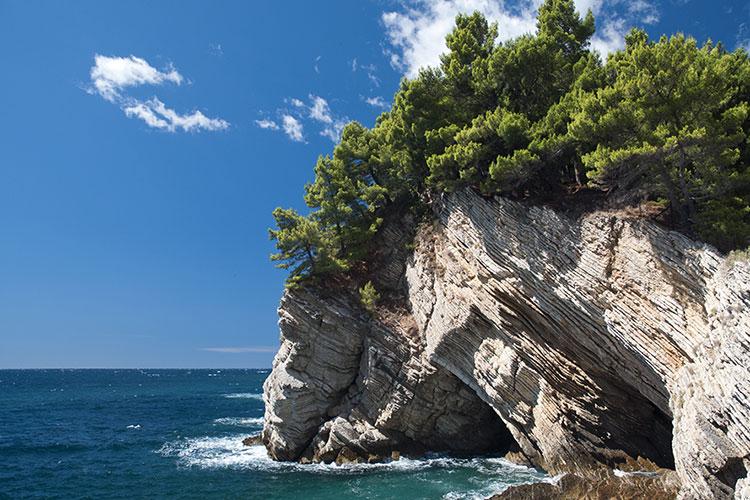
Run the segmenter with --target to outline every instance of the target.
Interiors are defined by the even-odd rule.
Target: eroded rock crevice
[[[328,462],[377,461],[390,458],[394,454],[419,455],[429,451],[462,454],[504,453],[518,447],[503,422],[494,410],[453,374],[428,360],[413,320],[408,314],[390,315],[388,325],[369,317],[351,298],[333,297],[321,291],[296,290],[287,294],[282,302],[280,325],[284,336],[286,353],[280,353],[265,387],[266,419],[263,438],[272,457],[281,460],[299,460],[303,462]],[[314,317],[308,314],[312,302],[321,313]]]

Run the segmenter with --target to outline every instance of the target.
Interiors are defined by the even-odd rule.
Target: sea
[[[89,498],[304,499],[462,499],[485,498],[514,484],[550,480],[543,472],[513,464],[493,455],[466,459],[434,454],[421,459],[403,459],[386,464],[326,465],[304,465],[273,462],[261,446],[243,446],[242,439],[261,432],[263,414],[262,385],[270,370],[177,369],[94,370],[0,370],[0,498]]]

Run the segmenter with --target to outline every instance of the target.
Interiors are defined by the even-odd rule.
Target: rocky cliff
[[[383,249],[371,278],[388,299],[372,317],[348,293],[314,285],[286,292],[279,308],[282,345],[264,389],[266,412],[263,439],[271,456],[279,460],[324,461],[378,460],[391,454],[441,450],[463,453],[511,450],[515,457],[554,473],[572,472],[583,475],[605,467],[636,468],[644,465],[675,468],[684,498],[728,498],[750,495],[750,368],[750,264],[726,262],[715,250],[645,221],[616,213],[598,212],[573,219],[547,208],[530,207],[500,198],[489,201],[465,190],[435,202],[436,222],[420,226],[412,246],[409,227],[389,226],[378,245]]]

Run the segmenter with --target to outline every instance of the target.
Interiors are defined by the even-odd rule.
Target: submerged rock
[[[255,436],[250,436],[242,440],[243,445],[248,446],[253,446],[263,444],[263,443],[262,439],[260,435],[253,435]]]
[[[412,230],[391,223],[380,246],[393,249],[378,266],[389,270],[380,281],[375,270],[372,279],[388,299],[371,318],[346,291],[313,286],[285,292],[279,311],[282,345],[264,389],[266,411],[263,440],[272,457],[282,460],[335,461],[343,452],[346,459],[370,460],[370,455],[387,457],[391,451],[514,452],[512,458],[555,473],[572,473],[582,477],[645,460],[666,468],[676,468],[684,498],[728,498],[746,488],[750,437],[750,371],[750,266],[746,263],[727,264],[717,251],[649,222],[601,211],[574,220],[549,209],[527,206],[500,198],[489,201],[465,190],[443,198],[436,206],[437,223],[420,227],[412,251],[400,250]]]
[[[540,483],[519,485],[510,487],[500,494],[492,496],[490,500],[530,500],[576,499],[595,500],[628,499],[671,500],[675,498],[679,490],[679,484],[674,471],[665,470],[660,472],[619,474],[615,471],[604,471],[597,474],[582,476],[574,474],[565,474],[550,483]]]

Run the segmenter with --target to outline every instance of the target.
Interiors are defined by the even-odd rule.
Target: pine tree
[[[583,163],[591,169],[590,177],[596,184],[609,189],[617,189],[635,196],[664,196],[668,201],[677,222],[683,230],[691,232],[697,222],[700,204],[723,191],[740,158],[740,148],[746,138],[742,126],[748,116],[748,103],[732,99],[737,88],[736,72],[740,69],[736,58],[710,43],[698,48],[694,39],[678,35],[668,38],[664,37],[657,43],[649,42],[642,31],[634,31],[629,35],[626,50],[613,58],[606,67],[616,75],[613,84],[582,96],[580,110],[570,127],[572,136],[592,144],[594,150],[582,156]]]

